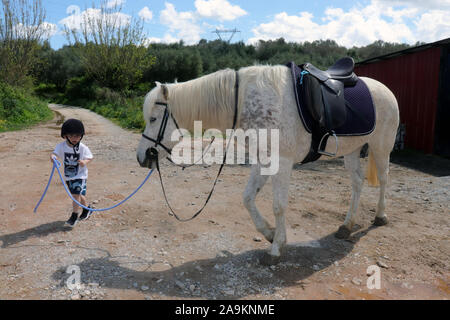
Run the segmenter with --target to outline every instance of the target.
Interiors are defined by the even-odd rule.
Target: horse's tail
[[[369,156],[367,170],[367,178],[369,186],[374,187],[375,187],[379,186],[379,182],[377,174],[377,170],[376,165],[374,160],[372,151],[371,151],[369,147]]]

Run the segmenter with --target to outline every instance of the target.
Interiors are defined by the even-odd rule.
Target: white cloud
[[[346,11],[340,8],[327,8],[320,23],[316,22],[312,14],[308,12],[302,12],[297,15],[289,15],[285,12],[277,13],[272,21],[258,25],[252,30],[254,35],[248,42],[255,43],[260,39],[265,40],[272,40],[282,37],[289,41],[302,42],[323,39],[333,39],[339,44],[347,47],[367,45],[377,40],[381,40],[389,42],[397,42],[413,44],[418,41],[430,42],[439,40],[450,36],[450,10],[431,10],[425,11],[413,6],[418,1],[401,1],[373,0],[370,4],[365,7],[358,5]],[[450,0],[445,0],[444,4],[450,3]],[[397,7],[392,6],[395,2]],[[435,0],[430,3],[437,3]]]
[[[150,37],[146,39],[145,39],[143,43],[144,46],[147,47],[153,43],[159,43],[163,42],[161,38],[154,37]]]
[[[153,13],[146,5],[144,8],[140,10],[138,14],[140,18],[147,22],[151,21],[153,17]]]
[[[100,9],[93,8],[89,8],[81,12],[77,6],[70,6],[66,12],[72,14],[60,20],[59,23],[63,25],[70,30],[80,30],[85,27],[85,22],[89,20],[97,21],[101,19],[105,22],[111,25],[122,26],[129,24],[131,20],[131,16],[120,12],[113,13],[104,15],[103,17]]]
[[[428,42],[432,42],[438,40],[450,37],[450,12],[441,10],[432,10],[428,12],[423,14],[417,19],[415,23],[417,30],[418,37],[420,41]]]
[[[195,13],[189,11],[183,12],[177,12],[173,4],[165,2],[165,9],[161,11],[160,18],[160,22],[165,25],[169,27],[169,32],[164,39],[173,42],[174,39],[181,39],[188,44],[195,44],[201,39],[201,35],[203,31],[196,21],[196,17]],[[170,34],[170,33],[177,32],[175,37]]]
[[[372,1],[380,3],[386,6],[404,6],[425,9],[425,10],[438,9],[450,9],[450,0],[374,0]]]
[[[111,0],[107,2],[106,7],[109,8],[113,8],[117,6],[118,7],[122,6],[126,1],[127,0]]]
[[[172,36],[172,35],[168,33],[166,34],[165,34],[162,40],[163,43],[176,43],[180,41],[181,40],[183,39],[177,38]]]
[[[262,24],[252,30],[255,35],[254,40],[268,40],[283,37],[287,40],[299,41],[299,39],[304,39],[301,41],[310,41],[316,39],[320,34],[319,26],[311,20],[312,18],[312,14],[305,12],[300,13],[300,16],[289,16],[285,11],[276,15],[273,21],[268,23]],[[248,41],[253,43],[253,38]]]
[[[49,38],[57,34],[58,32],[58,28],[56,24],[45,22],[43,22],[41,26],[41,29],[43,29],[44,33],[43,32],[44,38]]]
[[[229,20],[233,20],[248,13],[238,6],[230,4],[227,0],[211,0],[207,1],[203,0],[195,0],[195,6],[197,11],[190,11],[178,12],[173,4],[168,2],[165,3],[165,8],[160,13],[160,23],[168,27],[168,31],[163,38],[149,38],[148,42],[156,42],[173,43],[182,40],[189,45],[198,43],[201,39],[201,35],[205,33],[205,28],[209,28],[210,26],[204,23],[202,25],[199,21],[203,18],[207,18],[216,19],[222,21]]]
[[[229,21],[234,20],[238,18],[247,14],[247,12],[237,5],[232,5],[226,0],[195,0],[195,5],[198,14],[202,17],[214,19],[221,21]]]
[[[148,46],[153,43],[166,43],[164,44],[176,43],[180,41],[181,39],[174,37],[168,33],[166,34],[165,34],[163,38],[154,37],[150,37],[145,40],[144,43],[145,46]]]
[[[58,33],[58,29],[57,25],[50,23],[46,22],[42,22],[39,26],[25,26],[21,23],[18,24],[13,27],[13,33],[19,37],[21,38],[23,37],[27,37],[27,35],[33,34],[40,35],[42,40],[43,39],[47,39],[53,36]]]

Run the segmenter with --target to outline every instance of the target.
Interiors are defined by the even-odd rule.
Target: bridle
[[[143,133],[142,137],[154,143],[155,144],[146,151],[150,153],[146,155],[155,159],[158,173],[164,197],[170,211],[169,214],[175,217],[179,222],[187,222],[192,220],[200,214],[206,206],[210,199],[214,191],[216,184],[224,166],[225,165],[228,148],[233,135],[230,137],[225,150],[223,160],[210,192],[203,206],[189,219],[181,219],[173,210],[168,201],[165,190],[160,170],[157,146],[161,147],[170,154],[172,153],[172,149],[161,143],[165,133],[169,117],[171,117],[179,131],[180,129],[173,115],[170,111],[168,103],[164,102],[155,102],[155,105],[160,105],[165,107],[163,118],[160,126],[156,140]],[[237,122],[238,112],[239,83],[238,71],[235,71],[235,106],[232,129],[235,130]],[[174,162],[168,158],[169,162]]]
[[[155,102],[155,105],[158,105],[165,106],[165,110],[156,140],[148,136],[144,133],[142,135],[144,138],[150,141],[155,143],[153,147],[150,148],[150,152],[154,155],[158,155],[158,151],[156,149],[157,145],[161,147],[170,154],[172,153],[172,149],[168,147],[161,143],[161,142],[164,137],[169,117],[171,117],[175,124],[178,130],[180,130],[180,129],[173,115],[169,110],[169,108],[168,103],[162,102]]]
[[[164,102],[155,102],[155,105],[160,105],[165,107],[165,109],[163,117],[156,140],[150,137],[143,133],[142,136],[146,139],[154,143],[154,146],[147,150],[147,156],[153,158],[158,159],[158,150],[155,148],[158,146],[162,147],[170,156],[172,153],[172,149],[166,146],[161,142],[164,137],[167,124],[169,117],[173,120],[176,127],[179,131],[182,136],[180,128],[169,108],[168,103]],[[183,170],[196,164],[195,162],[190,165],[181,165],[176,163],[169,157],[165,158],[174,165],[182,168]],[[216,137],[213,137],[210,146],[213,142]],[[203,159],[203,157],[199,160]]]

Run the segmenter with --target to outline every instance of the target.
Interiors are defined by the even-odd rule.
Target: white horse
[[[301,162],[309,152],[311,143],[311,136],[304,127],[298,113],[290,69],[285,66],[254,66],[243,68],[238,71],[239,83],[238,115],[236,128],[249,129],[279,129],[279,172],[272,176],[273,192],[273,211],[277,225],[274,229],[261,215],[255,204],[255,198],[269,177],[260,174],[261,164],[252,165],[250,178],[243,196],[243,201],[257,229],[272,245],[269,251],[269,257],[276,261],[280,256],[282,248],[286,244],[285,213],[288,203],[288,191],[293,164]],[[157,156],[162,157],[165,152],[160,145],[172,147],[175,143],[170,141],[171,132],[176,129],[176,122],[180,127],[192,130],[194,120],[202,121],[203,129],[214,128],[223,131],[232,127],[235,110],[235,91],[236,71],[226,69],[183,83],[159,84],[146,95],[143,110],[146,123],[145,136],[154,138],[152,142],[142,137],[137,152],[137,159],[141,166],[155,168],[155,159],[149,151],[153,146],[160,151]],[[339,145],[337,157],[344,156],[345,166],[351,174],[352,186],[352,196],[349,209],[344,222],[335,235],[339,238],[348,238],[355,223],[362,186],[365,176],[360,165],[360,150],[367,143],[369,147],[369,165],[375,163],[377,176],[379,180],[380,192],[374,225],[384,225],[388,222],[385,210],[385,194],[389,168],[389,157],[394,145],[399,119],[398,105],[393,93],[381,83],[371,78],[359,77],[369,88],[376,110],[376,125],[372,133],[364,136],[339,137]],[[160,144],[155,145],[166,108],[174,117],[167,120],[167,129],[160,139]],[[330,152],[335,151],[335,142],[331,138],[325,151]]]

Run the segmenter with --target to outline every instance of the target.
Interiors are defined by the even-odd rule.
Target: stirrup
[[[331,157],[335,157],[337,155],[338,149],[338,139],[334,131],[331,131],[331,134],[328,132],[324,135],[320,141],[318,148],[318,151],[317,151],[319,154]],[[324,138],[326,142],[327,138],[331,135],[336,139],[335,140],[336,144],[336,148],[334,153],[330,153],[320,149],[324,140]],[[326,148],[326,145],[323,147]]]

